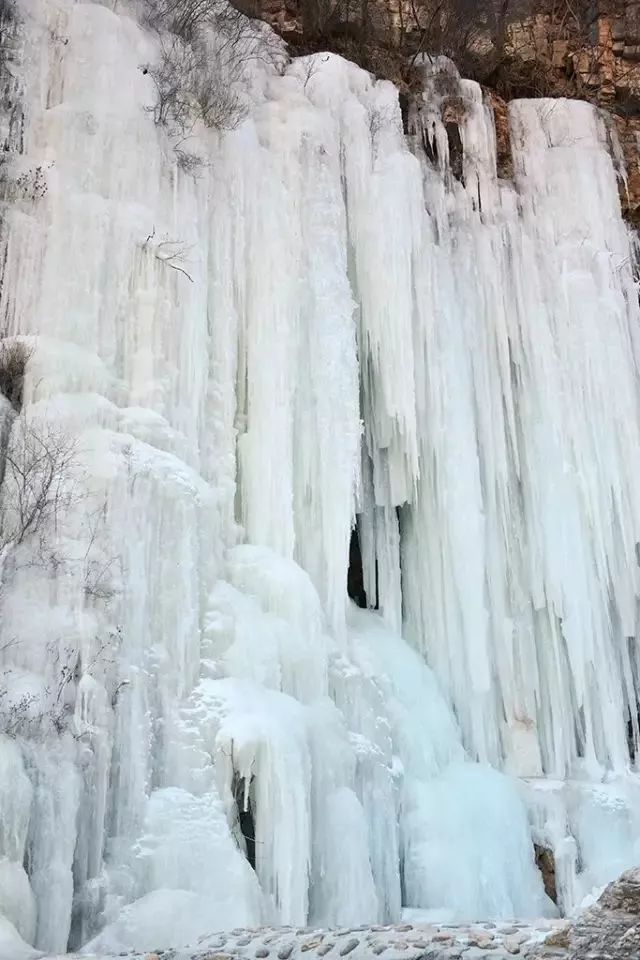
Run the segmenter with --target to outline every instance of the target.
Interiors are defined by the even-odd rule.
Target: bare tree
[[[190,247],[179,241],[171,241],[167,240],[159,243],[156,249],[155,254],[156,259],[183,274],[189,281],[193,283],[193,279],[182,264],[187,262],[187,257]]]
[[[143,72],[150,76],[155,86],[156,102],[149,108],[156,124],[165,128],[172,141],[178,164],[186,172],[196,175],[204,162],[202,158],[185,147],[198,122],[209,128],[225,131],[235,128],[246,115],[246,107],[240,92],[245,62],[254,55],[255,41],[248,36],[246,19],[236,12],[233,19],[217,20],[215,30],[193,27],[189,32],[189,40],[175,33],[163,33],[160,38],[160,55],[156,62],[143,66]]]
[[[377,156],[380,136],[385,129],[390,127],[396,120],[396,111],[390,107],[369,106],[368,111],[368,125],[372,155],[374,162]]]
[[[170,135],[184,142],[199,120],[207,127],[222,130],[232,130],[244,117],[246,110],[241,90],[249,62],[261,60],[280,70],[286,59],[282,42],[260,21],[250,19],[234,5],[221,0],[144,0],[147,22],[158,32],[160,40],[160,56],[156,62],[144,66],[143,71],[150,76],[156,86],[157,100],[151,109],[156,123],[167,128]],[[181,148],[185,165],[189,166],[190,157]]]
[[[532,13],[546,14],[549,18],[555,33],[564,31],[566,36],[571,37],[579,36],[586,41],[598,39],[593,35],[592,29],[597,21],[599,13],[599,4],[590,0],[543,0],[535,0],[532,4]]]
[[[510,0],[501,0],[498,5],[490,0],[409,0],[409,15],[401,17],[401,45],[412,53],[413,64],[421,53],[431,56],[443,55],[451,58],[462,73],[468,73],[483,39],[489,34],[495,36],[499,29],[497,25],[505,23]]]
[[[86,599],[105,608],[109,606],[120,590],[123,573],[122,555],[115,552],[108,545],[106,549],[101,535],[105,530],[108,511],[108,498],[105,493],[103,502],[93,511],[83,511],[85,518],[84,528],[88,534],[85,549],[76,562],[82,568],[83,591]]]
[[[198,119],[207,127],[223,130],[233,129],[243,118],[245,111],[241,100],[233,85],[234,77],[225,75],[225,64],[220,56],[211,51],[205,42],[186,43],[178,37],[174,36],[161,44],[160,58],[156,63],[148,65],[144,68],[155,84],[157,95],[156,103],[150,108],[156,124],[166,127],[171,136],[183,139],[190,134]]]
[[[110,568],[115,561],[94,559],[90,555],[96,533],[94,529],[84,556],[77,559],[58,555],[55,542],[63,528],[63,521],[78,504],[86,492],[80,470],[76,440],[49,419],[42,419],[4,408],[4,424],[9,424],[9,435],[0,456],[0,590],[22,567],[41,566],[55,571],[63,565],[82,565],[84,594],[107,604],[110,599]],[[48,683],[35,690],[22,688],[22,672],[11,663],[12,649],[21,642],[11,637],[0,647],[0,658],[4,663],[0,676],[0,730],[11,736],[29,736],[67,729],[72,710],[67,693],[69,686],[88,673],[92,675],[99,662],[105,662],[112,653],[111,639],[96,637],[92,655],[82,664],[79,649],[60,640],[46,645]],[[23,356],[15,344],[11,347],[7,344],[3,355],[6,362],[11,357],[14,369],[22,378],[24,371]],[[15,384],[15,379],[5,377],[3,389]]]
[[[152,250],[155,259],[182,274],[193,284],[193,278],[185,267],[189,262],[187,258],[192,247],[182,241],[169,239],[167,234],[156,240],[155,226],[144,242],[140,244],[141,249],[146,251]]]
[[[313,36],[315,35],[324,36],[330,32],[330,28],[334,20],[338,6],[338,3],[333,0],[302,0],[301,7],[302,11],[303,25],[306,34]]]
[[[75,474],[77,462],[77,445],[75,440],[49,421],[37,422],[22,415],[16,419],[4,458],[2,484],[0,488],[0,554],[5,554],[11,547],[19,545],[32,536],[54,534],[61,515],[77,502],[81,494]]]
[[[12,547],[17,547],[35,535],[55,536],[59,516],[81,498],[76,440],[46,416],[27,415],[23,409],[25,376],[35,348],[29,340],[5,336],[0,339],[0,393],[5,401],[4,407],[0,406],[0,557],[3,561]]]
[[[83,676],[103,676],[112,671],[122,639],[121,627],[116,627],[102,636],[94,637],[94,652],[85,664],[78,649],[72,645],[61,645],[58,641],[47,644],[47,660],[54,679],[36,692],[32,690],[20,691],[19,673],[12,667],[5,668],[0,675],[0,730],[9,737],[44,735],[72,729],[73,708],[69,704],[69,693]],[[111,702],[122,688],[128,685],[128,681],[112,682]],[[76,727],[74,736],[82,740],[85,731]]]
[[[193,39],[200,28],[211,23],[217,12],[224,7],[222,0],[144,0],[144,18],[147,24],[156,30],[165,29],[189,42]]]
[[[10,40],[16,24],[17,17],[15,0],[0,0],[0,67],[3,71],[11,57],[11,51],[7,49]]]
[[[369,0],[301,0],[304,36],[302,46],[305,53],[328,49],[338,52],[376,74],[393,80],[405,93],[420,86],[419,72],[416,68],[419,57],[445,55],[453,59],[464,74],[475,75],[481,52],[486,50],[489,36],[495,38],[501,31],[499,25],[506,22],[511,0],[392,0],[387,4],[373,3]]]

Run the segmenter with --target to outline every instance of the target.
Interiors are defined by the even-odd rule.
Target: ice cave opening
[[[253,781],[247,786],[244,779],[236,776],[232,787],[237,813],[238,842],[241,849],[244,849],[248,862],[254,871],[256,867],[255,830],[255,821],[251,796]]]
[[[377,592],[377,568],[375,574],[376,590],[371,602],[368,601],[364,583],[364,574],[362,556],[357,525],[355,525],[351,532],[349,547],[349,562],[347,574],[347,595],[358,607],[366,609],[369,607],[373,609],[378,609]]]

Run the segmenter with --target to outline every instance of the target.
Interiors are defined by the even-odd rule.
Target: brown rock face
[[[627,180],[627,185],[620,184],[620,193],[622,210],[624,218],[636,227],[640,227],[640,154],[639,150],[640,136],[640,118],[634,117],[621,117],[614,114],[614,120],[625,161]]]
[[[536,862],[543,879],[544,888],[547,895],[554,903],[557,903],[556,874],[554,857],[552,851],[545,847],[534,845]]]
[[[508,107],[507,102],[496,94],[492,89],[484,88],[493,110],[496,133],[496,148],[497,170],[498,176],[503,179],[512,179],[514,175],[509,123]]]
[[[582,915],[563,935],[561,941],[552,937],[548,938],[542,946],[533,951],[532,956],[540,958],[562,957],[568,960],[637,960],[640,956],[640,867],[628,871],[607,887],[596,904]]]

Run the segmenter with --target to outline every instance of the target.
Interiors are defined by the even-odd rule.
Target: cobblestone
[[[151,960],[156,956],[161,960],[275,960],[317,960],[326,957],[347,958],[351,960],[373,960],[378,957],[388,960],[514,960],[525,960],[533,956],[563,960],[568,956],[567,951],[557,950],[553,938],[547,950],[542,942],[551,932],[555,936],[566,927],[566,921],[540,921],[527,924],[516,921],[500,924],[491,922],[462,924],[412,923],[347,927],[336,930],[303,929],[290,927],[249,930],[234,929],[230,932],[208,934],[191,947],[142,953],[130,952],[126,954],[127,960]],[[93,960],[110,960],[104,955]],[[40,960],[57,960],[43,956]],[[76,960],[91,960],[88,956]]]

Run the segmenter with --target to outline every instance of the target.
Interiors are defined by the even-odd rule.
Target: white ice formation
[[[28,356],[22,413],[4,401],[0,448],[18,464],[30,437],[70,451],[45,523],[16,537],[21,485],[15,469],[5,474],[1,564],[0,943],[64,952],[90,943],[109,950],[177,945],[217,928],[265,924],[342,925],[399,919],[404,907],[475,919],[553,914],[534,860],[533,841],[555,854],[559,905],[565,913],[640,857],[637,604],[640,588],[639,310],[633,246],[621,216],[607,124],[593,107],[576,101],[520,101],[509,107],[516,182],[498,180],[493,119],[477,85],[459,80],[450,64],[425,65],[424,101],[403,127],[396,89],[333,55],[272,63],[249,57],[241,91],[247,114],[232,132],[194,127],[187,148],[201,159],[195,175],[177,164],[176,144],[153,118],[155,84],[141,66],[158,58],[159,38],[141,27],[130,1],[19,0],[19,16],[8,32],[11,74],[2,94],[3,182],[0,308],[6,345],[20,339]],[[347,596],[350,537],[356,517],[366,594],[377,611],[357,609]],[[454,89],[460,136],[443,121],[443,103]]]

